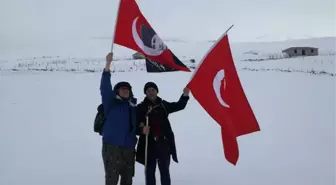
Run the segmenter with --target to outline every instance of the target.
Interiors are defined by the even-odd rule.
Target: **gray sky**
[[[335,0],[279,0],[275,1],[263,0],[245,1],[237,0],[139,0],[139,6],[144,15],[159,35],[163,38],[178,38],[188,40],[215,40],[232,24],[236,25],[230,32],[230,38],[233,42],[250,41],[277,40],[300,37],[336,36]],[[43,46],[47,43],[55,43],[63,41],[75,42],[79,40],[95,37],[111,37],[115,20],[118,0],[0,0],[0,7],[0,48],[33,47]]]

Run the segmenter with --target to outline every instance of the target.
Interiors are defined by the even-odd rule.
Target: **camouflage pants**
[[[133,178],[134,174],[135,156],[135,150],[126,149],[119,147],[103,143],[102,152],[102,156],[104,164],[105,172],[105,185],[117,185],[119,180],[119,175],[121,178],[120,185],[132,185]]]

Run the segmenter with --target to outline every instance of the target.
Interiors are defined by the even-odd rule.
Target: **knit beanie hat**
[[[152,88],[156,89],[157,92],[159,92],[158,86],[153,82],[147,82],[144,87],[144,94],[146,94],[146,90],[151,87]]]

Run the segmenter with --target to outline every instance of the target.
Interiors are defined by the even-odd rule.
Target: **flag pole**
[[[147,185],[147,166],[148,158],[147,160],[148,156],[148,132],[146,135],[145,153],[145,166],[144,170],[145,176],[145,181]],[[149,123],[149,119],[147,114],[146,119],[146,127],[148,127]]]
[[[114,29],[112,36],[111,52],[112,53],[113,53],[113,49],[115,38],[115,34],[118,21],[119,12],[121,1],[122,0],[119,0],[118,6],[116,14],[115,22]]]
[[[202,59],[198,64],[194,71],[194,72],[190,78],[189,82],[191,81],[193,77],[196,73],[198,69],[203,62],[204,60],[207,56],[212,50],[221,39],[226,35],[227,35],[228,31],[235,25],[231,25],[217,40],[211,47],[203,57]]]

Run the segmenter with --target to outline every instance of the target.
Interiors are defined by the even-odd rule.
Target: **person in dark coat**
[[[171,182],[169,169],[171,158],[178,164],[178,161],[175,140],[173,131],[170,122],[168,118],[169,114],[182,110],[185,108],[189,99],[189,94],[190,90],[184,87],[183,94],[177,102],[168,102],[157,96],[159,90],[156,84],[152,82],[147,82],[144,87],[144,92],[146,95],[145,99],[137,107],[137,115],[138,127],[137,132],[140,136],[136,152],[136,161],[145,166],[146,135],[148,134],[148,147],[146,175],[146,185],[155,185],[156,183],[155,173],[157,164],[160,171],[161,185],[170,185]],[[146,125],[146,116],[148,116],[148,128]]]
[[[112,90],[110,67],[112,60],[112,52],[106,56],[106,65],[101,78],[100,90],[105,114],[107,117],[104,123],[102,134],[103,145],[102,150],[102,155],[105,171],[105,185],[117,185],[119,180],[119,175],[121,178],[121,185],[132,185],[134,173],[135,157],[135,147],[137,142],[136,129],[137,131],[136,112],[136,100],[133,96],[131,85],[127,82],[118,82]]]

